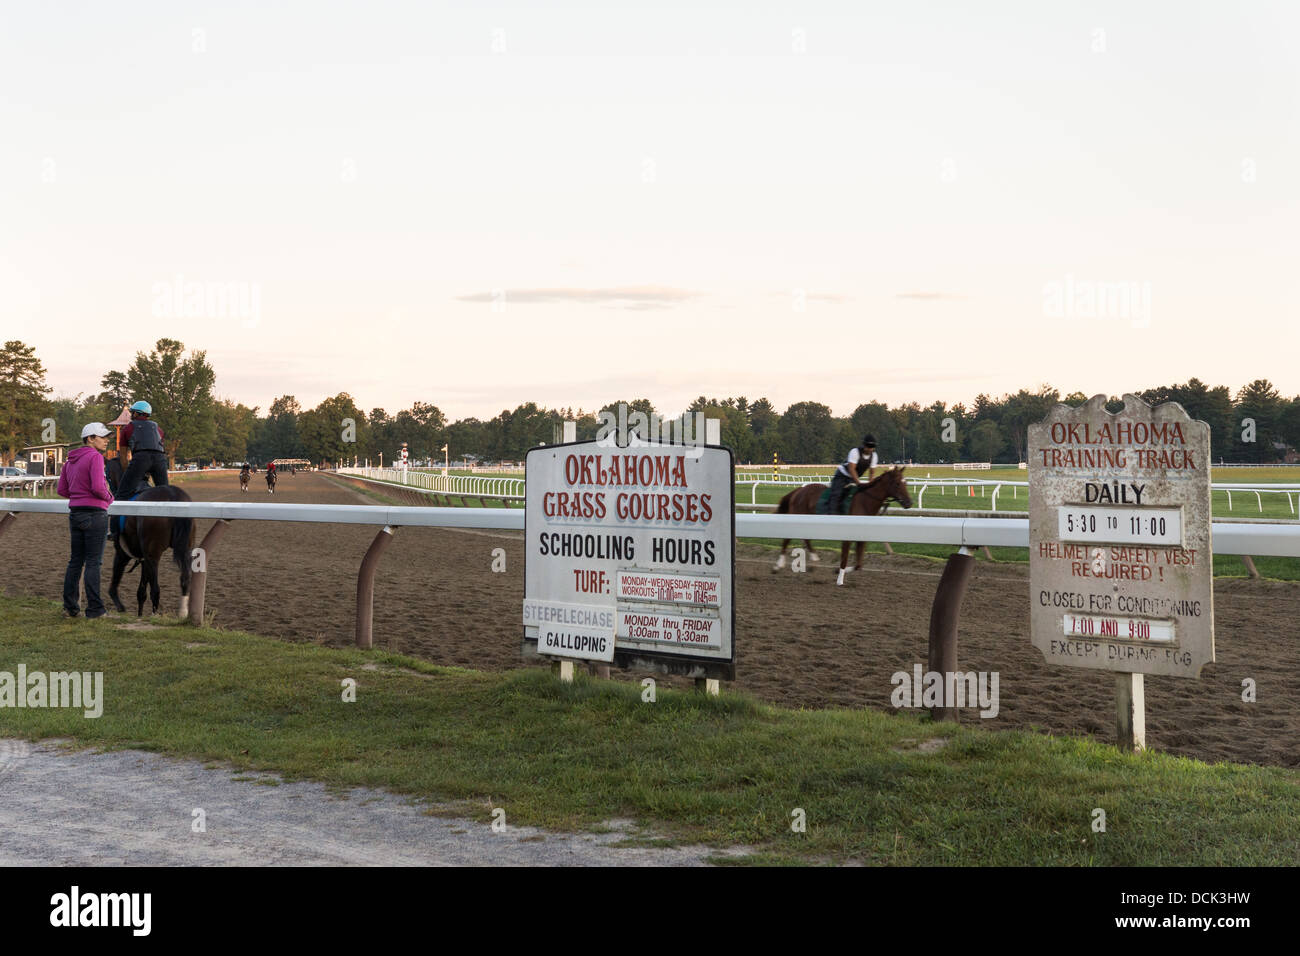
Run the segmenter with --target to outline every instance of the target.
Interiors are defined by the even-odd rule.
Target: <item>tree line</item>
[[[173,465],[178,461],[263,463],[275,458],[306,458],[315,462],[394,461],[404,441],[413,460],[448,458],[453,465],[468,458],[480,461],[522,461],[528,449],[555,440],[560,422],[575,421],[579,440],[596,438],[602,412],[616,412],[620,406],[664,419],[698,412],[721,421],[721,442],[732,449],[738,463],[825,463],[838,461],[869,432],[876,437],[881,461],[1017,463],[1024,460],[1028,424],[1042,419],[1057,402],[1076,406],[1091,397],[1077,391],[1063,397],[1049,384],[996,398],[981,393],[971,405],[863,403],[847,416],[836,416],[821,402],[796,402],[780,413],[767,399],[699,397],[681,412],[656,409],[648,399],[615,400],[595,410],[544,407],[529,402],[485,420],[472,417],[450,422],[437,406],[422,402],[392,414],[379,407],[365,413],[345,391],[304,410],[292,394],[276,397],[266,412],[216,396],[216,373],[201,350],[187,353],[179,340],[160,339],[150,353],[140,352],[128,368],[104,373],[98,392],[50,398],[44,368],[32,348],[19,341],[6,342],[0,354],[0,458],[10,464],[22,446],[79,442],[80,427],[89,420],[112,421],[131,400],[148,400],[165,434],[166,451]],[[1233,393],[1225,386],[1210,386],[1194,378],[1185,383],[1136,391],[1152,405],[1173,400],[1210,425],[1213,457],[1229,462],[1275,463],[1300,442],[1300,395],[1286,400],[1268,380],[1259,379]],[[1113,396],[1107,406],[1114,412],[1123,404]]]

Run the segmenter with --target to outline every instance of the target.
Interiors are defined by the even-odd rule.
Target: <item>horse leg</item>
[[[807,553],[810,560],[816,562],[820,562],[820,558],[815,550],[811,541],[805,538],[805,544],[807,549]]]
[[[150,597],[152,608],[151,615],[155,616],[159,613],[160,594],[159,571],[159,562],[156,560],[150,562],[149,574]]]
[[[864,554],[865,542],[857,542],[856,553],[855,570],[861,570],[863,557]]]
[[[182,618],[188,618],[189,612],[189,592],[191,580],[191,573],[190,554],[180,554],[178,550],[175,555],[179,558],[180,572],[180,584],[181,596],[179,613]]]
[[[790,539],[784,539],[782,543],[780,555],[776,564],[773,569],[774,571],[778,571],[784,568],[785,564],[785,552]]]
[[[852,570],[847,567],[847,562],[849,546],[849,542],[842,542],[841,551],[841,561],[837,579],[837,586],[843,586],[845,581],[846,575]]]
[[[142,558],[140,568],[140,581],[137,588],[137,617],[142,617],[143,609],[148,583],[148,571],[150,562],[148,558]]]
[[[126,608],[120,600],[118,589],[129,557],[119,545],[115,549],[111,581],[108,591],[109,596],[117,612],[125,612]]]

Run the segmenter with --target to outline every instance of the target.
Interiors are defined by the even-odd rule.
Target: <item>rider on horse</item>
[[[867,471],[866,480],[870,481],[879,462],[875,452],[876,443],[873,435],[866,434],[860,446],[850,450],[845,461],[839,465],[830,485],[829,514],[839,515],[849,482],[860,485],[864,482],[860,472],[864,466]]]
[[[146,487],[151,477],[155,486],[164,486],[168,484],[167,469],[167,458],[163,444],[163,432],[157,424],[151,420],[152,408],[147,401],[138,401],[130,406],[131,422],[122,429],[121,442],[131,453],[130,462],[119,483],[116,496],[117,500],[129,500]],[[109,541],[117,538],[116,522],[110,522]]]

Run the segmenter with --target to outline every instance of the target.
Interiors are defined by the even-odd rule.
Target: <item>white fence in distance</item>
[[[737,539],[806,539],[945,545],[956,547],[1029,547],[1028,518],[922,517],[896,513],[886,516],[860,517],[848,516],[739,514],[734,517]],[[374,526],[462,528],[523,531],[525,512],[517,509],[468,509],[464,508],[221,502],[115,502],[108,511],[112,515],[174,516],[198,519],[249,520],[357,524]],[[1300,557],[1300,522],[1212,522],[1213,548],[1217,554]],[[0,505],[0,511],[11,513],[68,514],[68,503],[61,499],[11,499]]]

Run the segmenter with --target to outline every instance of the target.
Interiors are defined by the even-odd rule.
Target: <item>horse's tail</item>
[[[173,558],[179,570],[184,572],[186,568],[193,536],[193,518],[174,518],[172,521],[170,545],[173,551]]]
[[[790,513],[790,502],[795,492],[792,491],[781,498],[776,511],[777,514],[786,514]]]

